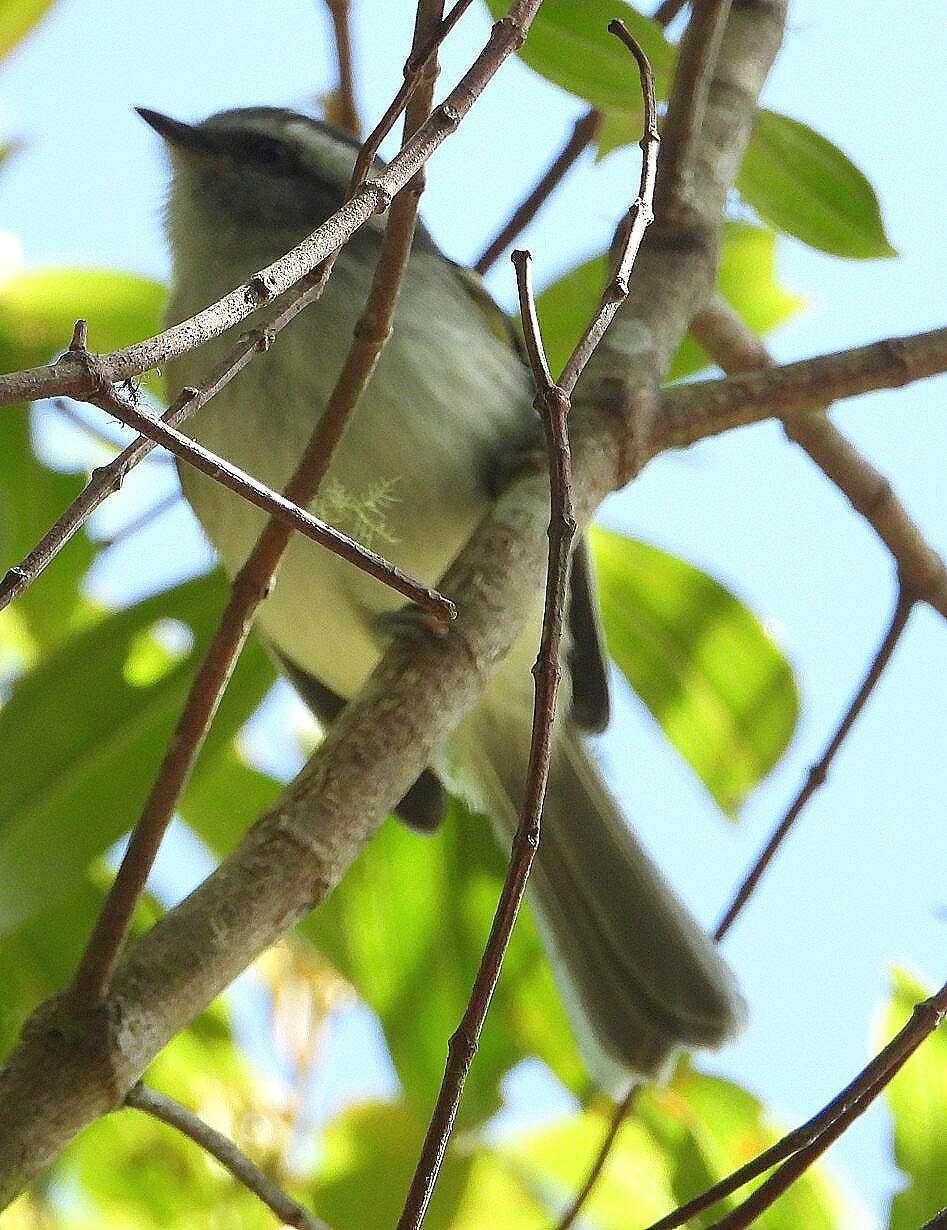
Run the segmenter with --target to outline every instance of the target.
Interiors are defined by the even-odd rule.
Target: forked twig
[[[487,941],[462,1019],[451,1038],[442,1082],[397,1230],[418,1230],[427,1210],[445,1153],[467,1075],[471,1066],[540,839],[542,806],[547,783],[560,670],[559,653],[570,552],[575,530],[571,489],[571,459],[567,428],[570,399],[578,378],[626,293],[633,263],[651,215],[657,133],[653,79],[647,58],[622,23],[615,21],[608,28],[629,47],[637,63],[648,116],[639,194],[630,212],[630,222],[615,278],[603,297],[602,305],[573,353],[558,383],[553,381],[544,352],[532,289],[529,253],[513,253],[527,351],[537,390],[535,405],[542,419],[550,467],[550,500],[549,547],[540,651],[533,669],[535,694],[529,758],[522,808],[508,868]]]

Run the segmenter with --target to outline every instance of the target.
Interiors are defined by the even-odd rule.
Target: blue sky
[[[804,1118],[848,1081],[867,1055],[873,1015],[891,963],[905,963],[930,981],[944,978],[947,848],[942,767],[947,740],[947,630],[939,617],[920,609],[841,758],[726,945],[751,1005],[751,1024],[740,1042],[703,1064],[754,1087],[788,1121]],[[711,923],[845,707],[889,618],[896,590],[887,554],[844,501],[772,425],[762,425],[660,460],[602,511],[603,520],[681,554],[719,577],[769,621],[797,670],[804,703],[798,735],[784,763],[751,799],[737,827],[724,822],[633,697],[625,693],[601,751],[630,816],[701,917]],[[248,102],[306,106],[332,82],[326,23],[316,0],[278,0],[235,8],[222,0],[126,1],[119,21],[111,0],[61,0],[52,16],[10,62],[0,79],[0,136],[22,136],[27,148],[4,174],[1,227],[20,238],[27,264],[89,264],[128,268],[163,279],[169,266],[159,222],[165,174],[157,141],[130,109],[145,104],[187,119]],[[947,151],[940,132],[944,111],[942,2],[922,0],[900,7],[869,0],[857,6],[796,0],[783,53],[764,94],[766,105],[812,124],[846,151],[875,184],[898,260],[849,264],[781,240],[779,275],[809,306],[771,341],[784,361],[943,324],[947,273],[940,187],[947,177]],[[471,260],[559,143],[578,109],[574,101],[512,63],[500,75],[463,129],[431,163],[425,214],[440,244],[457,260]],[[947,553],[942,474],[947,440],[944,379],[847,403],[834,420],[886,472],[932,542]],[[541,282],[604,246],[637,173],[633,155],[621,152],[596,169],[588,159],[527,236]],[[206,564],[207,555],[186,512],[180,509],[116,552],[94,574],[95,592],[118,602]],[[363,114],[377,117],[398,83],[414,6],[359,4],[357,43],[364,67]],[[884,1116],[876,1111],[854,1128],[831,1155],[875,1211],[895,1178],[885,1165]],[[488,27],[477,6],[443,56],[443,81],[453,81]],[[155,481],[140,477],[99,517],[99,528],[114,528],[155,497]],[[498,299],[513,304],[511,267],[502,261],[490,279]],[[519,1090],[546,1111],[556,1105],[548,1089],[534,1079]],[[336,1048],[342,1069],[357,1040],[352,1031]]]

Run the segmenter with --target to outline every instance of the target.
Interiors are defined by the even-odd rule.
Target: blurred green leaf
[[[749,326],[759,333],[765,333],[784,321],[798,309],[803,301],[782,289],[775,278],[775,234],[767,229],[740,222],[726,222],[724,229],[717,284],[719,291]],[[537,304],[550,364],[555,373],[561,370],[588,322],[597,308],[607,275],[607,261],[603,255],[585,262],[569,271],[541,292]],[[667,375],[669,381],[697,372],[709,364],[709,357],[689,335],[677,352]]]
[[[855,259],[883,258],[896,255],[885,234],[878,201],[870,182],[834,144],[801,122],[761,108],[737,181],[738,190],[767,223],[811,246],[834,255]]]
[[[219,858],[223,858],[234,848],[250,826],[275,802],[283,787],[279,781],[249,766],[231,743],[207,758],[200,774],[192,780],[180,807],[181,816]]]
[[[17,924],[74,883],[91,860],[108,848],[133,822],[148,791],[198,661],[226,599],[226,584],[217,573],[158,595],[105,619],[72,637],[16,682],[10,701],[0,714],[0,932]],[[195,773],[195,779],[252,713],[272,681],[273,671],[261,646],[252,640],[242,654]],[[166,618],[178,620],[194,633],[193,649],[156,681],[139,686],[125,678],[127,658],[140,633]]]
[[[717,290],[756,335],[766,335],[794,315],[805,304],[803,299],[787,291],[779,284],[776,274],[776,235],[771,230],[743,222],[729,221],[724,224],[723,237],[717,280]],[[665,377],[670,382],[696,373],[711,365],[712,359],[688,333],[682,341]]]
[[[798,694],[790,665],[756,616],[712,577],[680,559],[657,548],[596,526],[591,531],[603,620],[609,652],[669,738],[726,813],[734,814],[747,794],[774,765],[790,741],[798,715]]]
[[[916,1230],[947,1204],[947,1029],[943,1024],[922,1045],[889,1084],[885,1094],[892,1113],[895,1161],[907,1179],[907,1185],[893,1197],[888,1230]],[[905,971],[896,969],[892,973],[892,996],[885,1015],[883,1043],[887,1041],[905,1025],[915,1006],[930,995],[931,991]]]
[[[9,277],[0,284],[0,350],[7,370],[44,363],[68,346],[76,320],[82,317],[89,322],[89,346],[95,351],[107,351],[151,335],[160,328],[161,313],[166,293],[161,284],[135,275],[116,271],[90,268],[50,268],[26,270]]]
[[[406,1104],[388,1105],[373,1103],[346,1111],[327,1129],[324,1145],[324,1162],[312,1191],[311,1206],[336,1230],[361,1230],[366,1224],[366,1196],[370,1201],[370,1223],[392,1226],[398,1218],[422,1143],[426,1120]],[[480,1230],[487,1226],[512,1226],[525,1230],[549,1226],[546,1210],[488,1150],[465,1148],[455,1137],[444,1162],[424,1224],[431,1230]]]
[[[639,13],[623,0],[546,0],[532,23],[526,42],[518,54],[527,65],[548,80],[597,107],[637,117],[641,116],[641,93],[634,59],[618,39],[606,30],[610,21],[617,18],[622,20],[647,54],[654,72],[656,93],[659,98],[665,98],[674,52],[658,24]],[[495,19],[505,15],[508,5],[505,0],[488,0],[488,6]],[[641,123],[638,117],[635,139],[639,140]]]
[[[54,0],[3,0],[0,10],[0,59],[5,58],[14,47],[40,20],[52,6]]]
[[[422,1115],[430,1111],[443,1072],[447,1041],[461,1019],[490,926],[505,865],[488,821],[455,804],[441,829],[433,837],[419,837],[392,820],[375,836],[326,903],[300,926],[302,931],[379,1015],[405,1095]],[[479,1124],[500,1107],[499,1082],[508,1069],[528,1054],[542,1058],[569,1088],[582,1089],[587,1081],[533,922],[525,910],[519,917],[459,1112],[460,1126]]]

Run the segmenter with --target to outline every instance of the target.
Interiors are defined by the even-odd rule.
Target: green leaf
[[[834,255],[855,259],[885,258],[896,255],[885,234],[878,201],[870,182],[834,144],[801,122],[761,108],[737,181],[738,190],[767,223],[811,246]]]
[[[744,222],[728,221],[724,224],[722,247],[717,279],[717,290],[756,335],[765,335],[794,315],[805,304],[803,299],[786,291],[779,283],[776,276],[776,236],[773,231]],[[711,358],[689,333],[682,341],[665,377],[668,382],[692,375],[711,365]]]
[[[591,531],[603,621],[610,653],[669,738],[726,813],[734,814],[747,794],[776,763],[791,738],[798,715],[798,695],[790,665],[756,616],[716,580],[684,561],[657,548],[596,526]]]
[[[893,1119],[894,1153],[897,1165],[907,1178],[907,1185],[894,1195],[889,1221],[889,1230],[916,1230],[947,1204],[947,1134],[943,1128],[947,1118],[947,1029],[943,1025],[927,1039],[887,1087],[886,1095]],[[883,1041],[887,1041],[904,1026],[916,1005],[932,993],[904,970],[893,970],[892,975],[892,995],[885,1016]]]
[[[771,230],[740,222],[727,222],[724,229],[717,284],[718,290],[750,327],[759,333],[766,333],[783,322],[801,306],[802,300],[786,291],[778,284],[775,274],[775,235]],[[607,275],[607,261],[603,255],[579,264],[540,293],[537,304],[550,363],[554,372],[560,371],[598,305]],[[688,335],[680,346],[667,375],[667,380],[675,380],[702,370],[710,363],[709,355]]]
[[[0,9],[0,59],[5,58],[14,47],[40,20],[52,6],[53,0],[5,0]]]
[[[375,836],[326,903],[300,926],[302,931],[380,1016],[392,1057],[407,1097],[421,1116],[429,1113],[443,1072],[447,1040],[460,1021],[490,927],[505,864],[487,819],[469,814],[458,802],[436,835],[420,838],[392,820]],[[500,1106],[499,1083],[505,1072],[526,1055],[538,1055],[573,1090],[586,1086],[582,1066],[533,922],[525,910],[518,919],[460,1109],[459,1124],[469,1127],[488,1118]]]
[[[16,682],[10,701],[0,714],[0,933],[16,925],[75,883],[89,862],[106,850],[135,820],[152,781],[198,661],[226,598],[226,585],[217,573],[171,590],[104,619],[72,637]],[[272,668],[261,646],[251,640],[242,655],[196,770],[195,779],[252,713],[272,681]],[[191,651],[154,680],[138,682],[125,676],[129,656],[141,633],[164,619],[175,619],[190,629],[195,641]]]
[[[518,54],[527,65],[548,80],[597,107],[637,117],[636,141],[640,137],[641,93],[634,59],[618,39],[606,30],[610,21],[620,17],[640,44],[651,62],[658,98],[665,97],[675,53],[657,23],[639,13],[623,0],[546,0],[532,23],[526,42]],[[488,0],[488,7],[495,18],[505,15],[508,5],[505,0]]]
[[[221,859],[230,853],[249,828],[275,801],[283,789],[281,782],[247,765],[236,747],[229,743],[206,761],[201,773],[193,779],[179,809],[183,818],[212,851]]]

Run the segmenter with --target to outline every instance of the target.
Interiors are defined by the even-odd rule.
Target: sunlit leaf
[[[434,837],[420,837],[391,821],[369,844],[330,898],[300,928],[378,1013],[406,1096],[423,1114],[431,1107],[443,1071],[447,1039],[459,1023],[489,930],[499,891],[504,862],[486,819],[468,814],[458,803]],[[584,1087],[583,1070],[539,940],[529,915],[520,914],[460,1109],[460,1119],[466,1126],[483,1121],[500,1106],[499,1082],[504,1073],[526,1055],[539,1055],[570,1088]]]
[[[767,229],[738,222],[727,222],[724,229],[717,285],[720,292],[746,323],[758,333],[768,332],[784,321],[798,309],[803,301],[781,288],[775,277],[775,235]],[[603,255],[580,264],[562,276],[539,294],[537,305],[543,329],[543,335],[553,372],[560,371],[598,305],[607,275],[607,261]],[[693,339],[687,336],[678,351],[666,376],[670,381],[696,372],[709,365],[709,358]]]
[[[865,259],[896,256],[885,234],[879,204],[871,184],[846,155],[824,137],[801,122],[761,108],[737,181],[738,190],[767,223],[815,248],[842,257]]]
[[[72,884],[90,861],[117,839],[134,820],[148,790],[201,653],[226,599],[226,586],[218,573],[148,599],[73,636],[17,682],[10,701],[0,714],[0,932],[14,926]],[[242,655],[209,738],[204,754],[209,762],[253,712],[272,680],[272,669],[261,646],[251,641]],[[140,634],[162,618],[175,619],[190,628],[195,640],[192,650],[152,684],[130,683],[126,677],[127,660]]]
[[[5,0],[0,7],[0,59],[6,57],[19,41],[26,36],[52,6],[54,0]]]
[[[623,21],[648,55],[655,77],[655,87],[659,97],[665,96],[674,53],[657,23],[642,15],[622,0],[546,0],[533,21],[526,42],[518,54],[529,67],[558,86],[597,107],[641,116],[641,96],[635,60],[619,40],[608,32],[608,23],[617,17]],[[488,7],[495,18],[506,14],[508,7],[506,0],[488,0]]]
[[[726,813],[733,815],[746,795],[774,765],[791,739],[798,713],[798,695],[790,665],[755,615],[712,577],[675,556],[643,543],[595,526],[590,534],[598,576],[601,611],[610,653],[669,738]]]
[[[893,1119],[895,1161],[908,1180],[906,1184],[893,1198],[888,1225],[891,1230],[916,1230],[947,1204],[947,1134],[943,1128],[947,1118],[947,1029],[943,1026],[928,1038],[887,1087],[886,1095]],[[916,1005],[928,997],[931,992],[904,970],[894,970],[892,996],[886,1012],[883,1042],[887,1040],[904,1026]]]

